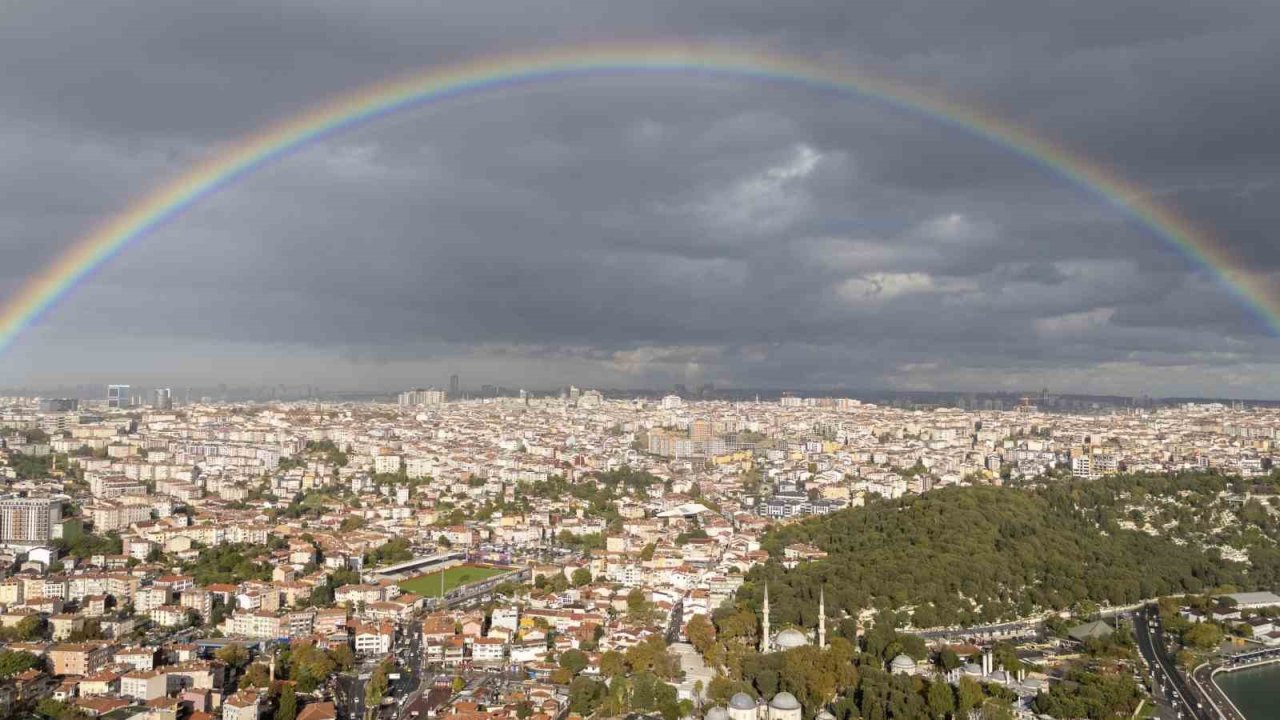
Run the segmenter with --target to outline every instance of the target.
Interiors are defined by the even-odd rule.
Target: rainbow
[[[879,101],[972,134],[1027,159],[1110,203],[1186,254],[1193,263],[1209,269],[1274,331],[1280,331],[1280,300],[1259,275],[1244,271],[1229,253],[1173,210],[1109,169],[1028,130],[970,107],[883,77],[775,54],[690,44],[670,45],[649,44],[634,46],[578,46],[491,58],[432,69],[364,87],[242,138],[145,197],[85,235],[0,305],[0,353],[94,272],[140,237],[181,215],[187,209],[263,167],[310,144],[401,111],[468,96],[575,77],[645,73],[664,73],[789,83]]]

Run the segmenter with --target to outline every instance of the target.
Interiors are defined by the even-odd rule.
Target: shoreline
[[[1254,662],[1232,666],[1222,666],[1214,668],[1210,673],[1209,679],[1218,693],[1225,699],[1237,716],[1248,719],[1247,715],[1242,712],[1231,697],[1216,681],[1217,674],[1224,674],[1242,670],[1252,669],[1280,662],[1280,657],[1272,657]]]

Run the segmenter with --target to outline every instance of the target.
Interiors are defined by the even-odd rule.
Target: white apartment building
[[[54,536],[54,529],[61,521],[61,501],[50,497],[36,498],[11,497],[0,500],[0,543],[20,545],[38,545],[48,543]]]

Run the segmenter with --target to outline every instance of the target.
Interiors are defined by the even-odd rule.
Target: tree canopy
[[[1105,483],[1062,483],[1039,488],[957,487],[878,502],[780,528],[766,536],[765,546],[777,558],[790,543],[811,543],[825,550],[829,557],[787,570],[774,561],[753,569],[738,596],[753,610],[758,609],[765,584],[770,588],[773,623],[815,626],[819,589],[825,588],[828,613],[854,615],[868,608],[890,611],[912,610],[902,618],[916,627],[975,624],[1026,616],[1043,609],[1066,609],[1083,602],[1126,604],[1161,595],[1192,593],[1224,584],[1251,585],[1242,564],[1227,561],[1194,543],[1180,544],[1173,538],[1124,528],[1117,522],[1138,479],[1113,479]],[[1176,483],[1166,491],[1178,492]]]

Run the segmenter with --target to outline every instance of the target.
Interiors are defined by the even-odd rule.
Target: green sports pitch
[[[403,591],[427,597],[441,597],[441,574],[444,578],[443,587],[444,594],[456,588],[510,572],[510,568],[473,565],[460,565],[443,570],[418,576],[399,582],[399,586]]]

